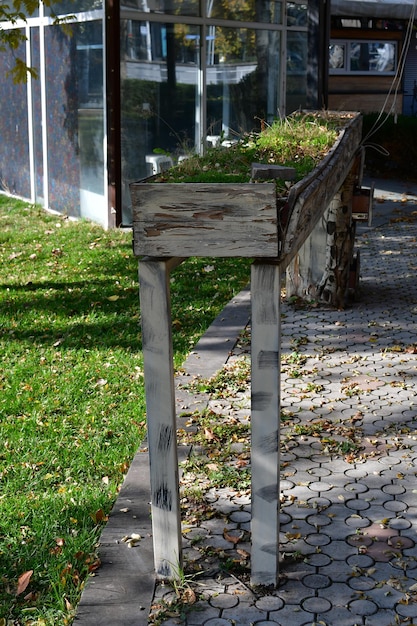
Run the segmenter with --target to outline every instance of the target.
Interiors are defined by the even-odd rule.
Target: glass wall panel
[[[131,9],[133,8],[146,13],[159,13],[183,16],[198,16],[200,13],[200,0],[122,0],[121,5],[121,9]]]
[[[271,122],[278,114],[278,91],[280,71],[279,61],[280,55],[280,33],[275,31],[223,28],[217,27],[213,30],[214,42],[214,56],[211,64],[207,68],[207,136],[212,137],[220,136],[230,139],[249,131],[260,128],[261,120]]]
[[[277,24],[282,22],[282,3],[277,0],[206,0],[206,7],[207,17],[214,18],[237,21],[268,23],[273,23]]]
[[[42,134],[42,120],[41,97],[41,79],[31,80],[32,94],[32,109],[33,131],[34,167],[34,173],[35,201],[40,204],[44,204],[44,178],[43,157]],[[32,66],[36,69],[39,75],[40,65],[40,53],[39,28],[31,28],[31,44]]]
[[[287,58],[286,81],[287,85],[286,94],[286,115],[300,108],[306,108],[306,93],[307,87],[306,83],[307,69],[307,32],[295,32],[291,31],[287,33]]]
[[[103,0],[58,0],[60,1],[49,6],[44,6],[45,15],[51,16],[52,15],[71,15],[84,12],[103,9]]]
[[[6,49],[0,55],[1,94],[0,103],[0,190],[30,198],[30,176],[28,138],[27,90],[26,84],[15,84],[8,74],[14,66],[14,55]],[[22,44],[14,53],[21,58],[25,59],[25,48]]]
[[[175,163],[177,159],[193,149],[200,136],[199,126],[201,89],[199,85],[199,41],[200,33],[199,28],[182,24],[166,24],[130,21],[124,20],[122,24],[122,55],[121,116],[122,166],[124,216],[123,221],[129,222],[130,216],[126,214],[129,195],[128,188],[129,182],[148,176]]]
[[[72,36],[68,36],[60,26],[50,26],[45,30],[47,99],[49,202],[51,207],[61,212],[66,212],[70,215],[91,217],[102,222],[106,214],[104,203],[103,102],[103,71],[101,22],[84,22],[71,26]]]
[[[79,197],[80,177],[78,147],[78,115],[77,82],[75,61],[76,55],[76,37],[66,35],[60,26],[51,26],[45,29],[46,73],[47,115],[49,204],[54,209],[60,212],[67,212],[73,216],[79,216]]]
[[[80,166],[81,214],[85,216],[89,216],[96,199],[95,194],[104,196],[104,102],[103,79],[103,55],[102,26],[101,22],[86,22],[77,26],[76,37],[76,56],[75,61],[78,89],[78,135]]]

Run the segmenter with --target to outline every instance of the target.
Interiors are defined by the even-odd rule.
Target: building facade
[[[416,8],[414,0],[380,0],[376,3],[370,0],[331,0],[331,25],[329,49],[328,106],[335,109],[349,109],[353,107],[362,112],[379,112],[383,110],[396,114],[417,115],[417,35],[414,23]]]
[[[29,78],[27,84],[15,84],[8,73],[13,66],[13,54],[1,53],[2,93],[0,104],[0,189],[70,216],[92,219],[106,227],[130,223],[129,183],[154,173],[209,145],[234,141],[248,131],[260,129],[261,125],[306,105],[307,83],[307,3],[297,0],[125,0],[123,4],[110,0],[63,0],[58,4],[60,14],[71,16],[66,26],[57,24],[44,6],[25,23],[4,26],[23,29],[27,41],[16,53],[38,71],[38,78]]]

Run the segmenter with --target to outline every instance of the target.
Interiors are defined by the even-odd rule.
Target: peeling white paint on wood
[[[229,257],[278,256],[278,238],[276,188],[274,183],[220,184],[186,183],[144,183],[133,183],[130,188],[133,204],[134,253],[137,255],[166,256],[196,256]]]
[[[179,495],[179,474],[177,449],[175,399],[169,280],[169,270],[173,264],[163,260],[144,259],[139,264],[139,272],[145,387],[147,415],[147,431],[150,463],[151,505],[155,567],[157,578],[175,578],[182,561],[182,546]]]
[[[279,545],[279,477],[280,467],[279,458],[280,394],[280,302],[281,274],[279,264],[266,264],[260,262],[252,264],[251,281],[252,311],[251,332],[251,448],[252,493],[251,500],[252,513],[251,528],[252,542],[251,565],[251,582],[255,585],[276,585],[278,581]]]

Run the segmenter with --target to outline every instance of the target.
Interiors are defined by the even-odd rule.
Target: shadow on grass
[[[57,342],[61,349],[121,348],[135,352],[140,351],[142,347],[141,342],[139,287],[115,288],[114,281],[104,280],[94,282],[54,283],[49,281],[17,286],[7,285],[0,286],[1,301],[0,306],[0,313],[7,321],[0,331],[0,335],[8,335],[11,341],[20,341],[51,346]],[[182,288],[173,290],[172,297],[173,340],[174,350],[185,353],[211,323],[222,307],[212,303],[215,290],[203,296],[207,306],[195,306],[188,300],[189,292]]]

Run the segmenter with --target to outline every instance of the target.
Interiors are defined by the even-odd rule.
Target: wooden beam
[[[182,564],[182,548],[179,494],[179,474],[177,448],[174,376],[169,282],[169,269],[175,264],[172,260],[156,259],[144,259],[139,262],[140,297],[145,387],[147,415],[147,429],[150,465],[151,501],[155,569],[157,578],[172,579],[177,578]]]
[[[252,489],[252,523],[251,527],[252,543],[251,566],[252,571],[251,582],[255,585],[277,585],[278,580],[279,548],[279,479],[280,465],[279,460],[280,404],[280,277],[281,273],[279,264],[255,262],[252,266],[251,279],[252,314],[251,332],[252,336],[251,355],[252,406],[251,415],[252,438],[251,445]]]

